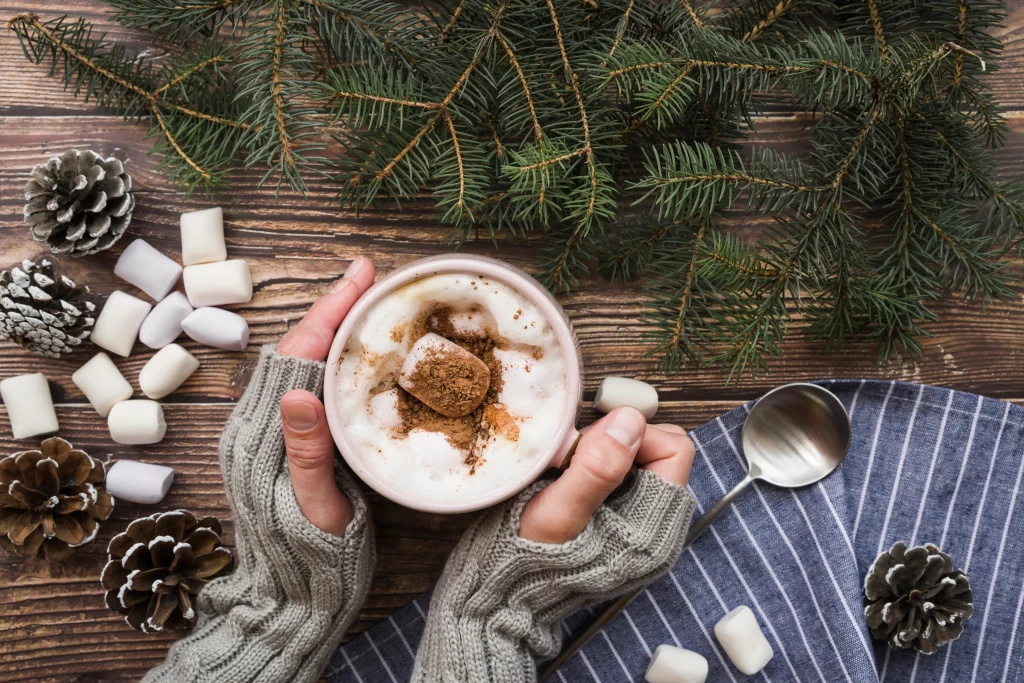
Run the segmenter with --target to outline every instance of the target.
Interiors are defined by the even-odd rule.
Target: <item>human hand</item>
[[[317,396],[306,390],[291,390],[282,397],[280,407],[289,472],[296,499],[303,514],[313,525],[325,532],[342,536],[352,518],[351,504],[337,487],[334,475],[334,442],[328,427],[324,405]],[[325,361],[338,328],[352,306],[374,281],[374,267],[370,260],[361,256],[354,259],[342,277],[328,293],[315,302],[301,322],[285,334],[277,349],[279,355]]]
[[[614,410],[585,430],[568,469],[560,477],[538,493],[526,506],[520,518],[520,537],[543,543],[560,544],[576,538],[586,527],[594,513],[611,493],[622,483],[634,463],[657,474],[668,481],[686,487],[696,449],[682,427],[671,424],[647,425],[642,414],[633,408],[623,407]]]

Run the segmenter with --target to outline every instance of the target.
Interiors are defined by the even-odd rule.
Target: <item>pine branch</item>
[[[182,85],[210,66],[224,60],[224,54],[211,54],[202,57],[198,64],[185,65],[177,74],[163,74],[168,77],[163,86],[157,85],[157,75],[152,66],[139,56],[129,56],[122,47],[109,45],[102,36],[93,39],[91,26],[82,20],[69,24],[62,18],[46,22],[31,14],[21,14],[8,21],[8,27],[16,33],[28,58],[36,64],[48,59],[54,72],[60,68],[65,86],[94,99],[99,106],[122,110],[126,119],[152,118],[154,126],[149,136],[158,135],[162,142],[161,149],[177,161],[164,161],[172,171],[172,181],[188,190],[199,188],[207,191],[223,183],[225,173],[222,165],[238,150],[238,135],[231,130],[244,130],[247,125],[222,115],[233,107],[221,93],[222,83],[214,81],[211,85],[194,90],[189,98],[177,97]],[[168,118],[188,120],[198,133],[186,134],[179,126],[168,124]],[[206,50],[217,50],[215,44],[208,44]],[[216,128],[219,140],[209,131]],[[186,135],[196,145],[185,143]],[[200,107],[182,102],[199,102]]]
[[[50,67],[69,91],[149,125],[148,133],[172,182],[185,188],[218,186],[239,166],[266,169],[262,180],[303,190],[310,175],[326,175],[337,186],[338,201],[362,211],[427,196],[455,241],[542,233],[544,279],[553,289],[571,289],[589,271],[642,282],[653,352],[671,369],[693,364],[723,366],[733,380],[763,372],[780,352],[794,313],[827,350],[873,343],[882,362],[918,353],[937,299],[951,295],[984,301],[1011,295],[1008,255],[1024,253],[1024,181],[999,173],[990,151],[1004,143],[1008,126],[987,78],[1000,65],[1005,6],[995,0],[920,2],[916,0],[727,0],[723,3],[550,0],[452,0],[410,5],[367,0],[110,0],[117,20],[169,43],[171,57],[155,63],[93,35],[87,23],[20,15],[10,22],[30,60]],[[810,153],[794,158],[746,142],[769,105],[808,113]],[[762,217],[768,225],[753,240],[737,236],[723,217],[737,210]],[[344,152],[324,159],[331,137]]]

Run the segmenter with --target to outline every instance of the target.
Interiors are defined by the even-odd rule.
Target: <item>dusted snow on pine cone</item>
[[[101,573],[101,582],[106,591],[105,600],[108,608],[125,616],[126,622],[133,628],[147,633],[172,629],[188,629],[195,625],[197,617],[194,601],[199,592],[212,580],[232,571],[232,553],[221,545],[222,524],[214,517],[198,519],[189,511],[177,510],[134,520],[124,532],[114,537],[108,547],[109,560]]]
[[[92,151],[79,152],[73,149],[36,166],[25,188],[24,218],[35,241],[46,242],[54,253],[66,253],[73,257],[80,257],[109,248],[122,236],[130,223],[135,203],[131,192],[132,182],[121,161],[113,157],[104,159]]]
[[[0,549],[27,557],[39,557],[54,561],[66,559],[75,548],[91,541],[96,537],[101,522],[109,517],[115,501],[104,488],[105,472],[103,464],[58,436],[44,440],[39,449],[21,452],[0,459]]]
[[[893,649],[915,649],[925,654],[933,654],[942,645],[958,638],[963,631],[964,622],[973,615],[973,597],[967,575],[962,570],[953,568],[952,558],[931,544],[908,549],[905,543],[897,542],[890,550],[881,554],[871,566],[865,579],[864,591],[865,617],[873,636],[879,640],[886,640]]]

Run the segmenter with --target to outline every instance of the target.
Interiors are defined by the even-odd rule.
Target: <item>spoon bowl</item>
[[[751,478],[763,480],[777,486],[787,488],[801,487],[817,482],[832,472],[844,459],[850,444],[850,418],[844,406],[834,394],[818,385],[803,383],[793,383],[776,388],[763,396],[751,409],[742,429],[743,450],[749,466]]]

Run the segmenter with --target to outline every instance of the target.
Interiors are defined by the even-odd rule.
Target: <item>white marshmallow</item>
[[[657,412],[659,405],[657,390],[652,386],[642,381],[620,377],[608,377],[602,380],[594,399],[593,407],[601,412],[607,413],[618,407],[627,406],[633,407],[640,411],[647,419],[651,419]]]
[[[237,259],[228,261],[189,266],[184,269],[184,283],[186,293],[192,306],[198,308],[240,303],[245,303],[251,300],[253,291],[250,270],[246,261]]]
[[[217,348],[240,351],[245,350],[249,339],[249,328],[244,318],[231,312],[220,309],[206,307],[197,309],[181,322],[185,332],[190,338],[199,343]]]
[[[112,440],[119,444],[132,445],[154,444],[162,440],[166,432],[166,425],[161,405],[155,401],[143,399],[134,399],[117,403],[112,407],[108,416],[108,426]]]
[[[180,218],[182,250],[182,262],[186,266],[226,260],[226,247],[223,229],[223,210],[219,207],[181,214]]]
[[[0,382],[0,395],[5,403],[14,438],[19,439],[57,432],[59,426],[46,377],[41,373],[34,373],[7,378]]]
[[[152,305],[138,298],[118,290],[111,293],[95,323],[90,339],[97,345],[120,356],[129,356],[141,326],[152,308]]]
[[[140,289],[156,301],[161,301],[174,287],[182,273],[182,267],[141,239],[136,239],[124,251],[115,265],[114,274]]]
[[[139,504],[150,505],[159,503],[166,495],[174,480],[174,470],[168,467],[129,460],[118,460],[107,472],[105,484],[107,491],[117,499]]]
[[[106,353],[99,352],[72,375],[72,381],[83,393],[100,416],[106,417],[114,404],[131,398],[133,389],[130,383],[126,380]]]
[[[180,386],[199,366],[199,361],[190,353],[178,344],[169,344],[155,354],[146,364],[141,371],[139,377],[139,384],[142,391],[146,396],[152,399],[159,399],[165,397]]]
[[[715,635],[735,667],[745,675],[752,675],[760,671],[773,657],[773,649],[763,634],[750,608],[746,606],[741,606],[732,610],[718,621],[714,628]]]
[[[651,659],[645,675],[646,683],[705,683],[709,668],[707,660],[698,653],[670,645],[663,645],[657,647]]]
[[[139,341],[150,348],[159,349],[174,341],[182,332],[181,322],[194,310],[182,292],[173,292],[155,306],[143,323],[139,332]]]

